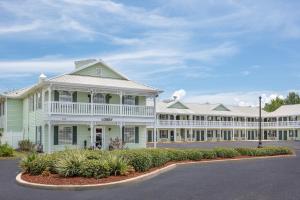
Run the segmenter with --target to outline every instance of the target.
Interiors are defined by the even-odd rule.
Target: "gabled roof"
[[[68,84],[74,86],[81,86],[96,87],[109,88],[128,89],[139,90],[143,90],[146,92],[159,92],[158,90],[151,87],[136,83],[136,82],[128,80],[114,79],[107,78],[93,77],[88,76],[72,75],[66,74],[49,80],[48,82],[50,83],[57,84]]]
[[[229,109],[222,104],[219,104],[218,106],[213,109],[213,110],[218,111],[230,111],[230,109]]]
[[[167,107],[169,108],[184,109],[189,109],[186,105],[179,101],[173,101],[172,103],[171,101]]]
[[[297,104],[293,105],[283,105],[276,110],[272,112],[267,113],[266,115],[271,117],[274,116],[274,117],[277,116],[286,116],[299,115],[300,117],[300,104]]]
[[[109,69],[115,73],[119,76],[126,80],[130,80],[127,77],[116,70],[112,67],[108,65],[101,60],[91,59],[92,60],[87,60],[87,64],[85,64],[77,68],[73,71],[67,74],[72,75],[73,75],[78,72],[95,65],[98,64],[100,64],[104,66]],[[78,62],[77,60],[75,63],[75,65],[77,61]]]

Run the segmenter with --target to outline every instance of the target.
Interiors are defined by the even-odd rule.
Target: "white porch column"
[[[157,146],[157,129],[156,131],[157,127],[157,121],[156,106],[156,100],[157,96],[156,94],[153,98],[154,108],[154,148],[158,147]]]
[[[190,132],[190,140],[192,143],[193,139],[193,132],[191,127]]]
[[[91,145],[90,145],[93,149],[94,145],[94,126],[93,122],[91,122],[90,127],[90,141]]]
[[[94,98],[93,100],[94,92],[92,91],[90,92],[91,100],[91,115],[94,115]]]
[[[234,126],[235,128],[234,121],[234,117],[232,117],[232,128],[233,126],[232,133],[232,138],[233,142],[235,139],[235,135],[234,134],[235,130]]]
[[[176,136],[177,138],[176,128],[174,128],[174,141],[175,143],[177,139]]]
[[[48,122],[48,153],[51,153],[51,144],[52,146],[51,137],[51,122]]]
[[[51,94],[52,93],[51,90],[51,86],[49,86],[48,91],[48,114],[52,113],[51,112],[51,103],[52,99]]]
[[[120,108],[118,109],[120,109],[119,113],[120,111],[120,115],[124,115],[123,114],[122,110],[123,112],[122,106],[123,102],[122,98],[123,100],[123,94],[121,90],[119,94],[120,102],[119,101]]]
[[[120,134],[120,140],[122,143],[123,146],[123,124],[121,123],[119,124]],[[147,131],[146,132],[147,134]]]
[[[183,129],[185,130],[185,136],[184,140],[186,143],[187,139],[187,129]]]

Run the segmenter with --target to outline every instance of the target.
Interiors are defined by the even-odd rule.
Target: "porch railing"
[[[157,126],[161,128],[166,127],[176,127],[178,128],[183,127],[187,127],[212,128],[258,128],[258,122],[246,122],[218,121],[206,121],[186,120],[158,120],[157,122]],[[284,122],[262,122],[262,128],[300,128],[300,121],[286,121]]]
[[[49,102],[45,103],[44,109],[47,114],[68,115],[92,115],[97,116],[101,115],[108,116],[125,116],[148,117],[154,117],[154,107],[150,106],[129,105],[109,104],[99,104],[93,103],[95,104],[87,103],[82,103],[76,102],[78,103],[68,102]]]

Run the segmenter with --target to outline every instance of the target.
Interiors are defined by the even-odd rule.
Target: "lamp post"
[[[263,147],[262,144],[262,124],[261,109],[261,101],[262,97],[260,95],[259,100],[259,128],[258,133],[259,139],[258,148],[262,148]]]

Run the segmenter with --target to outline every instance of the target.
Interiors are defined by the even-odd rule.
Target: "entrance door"
[[[103,147],[103,136],[104,132],[102,127],[95,127],[95,148],[102,149]]]
[[[174,131],[170,131],[170,141],[173,142],[174,142]]]
[[[282,133],[282,131],[279,131],[279,140],[283,140]]]
[[[200,141],[200,131],[198,129],[196,132],[196,141]]]
[[[287,131],[284,131],[284,140],[287,140]]]
[[[205,139],[204,134],[206,133],[203,131],[201,131],[201,141],[204,141]]]
[[[153,139],[152,135],[152,131],[150,130],[148,130],[147,135],[148,137],[147,138],[148,142],[152,142],[152,137]]]
[[[267,140],[267,135],[268,135],[267,131],[264,131],[264,140]]]

